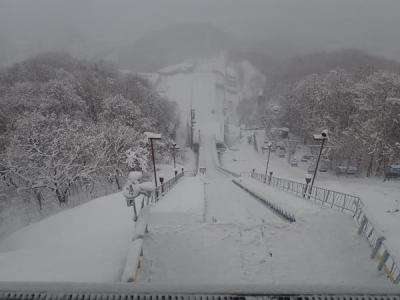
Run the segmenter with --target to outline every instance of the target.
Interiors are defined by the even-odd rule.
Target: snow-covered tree
[[[3,157],[2,164],[7,171],[7,176],[11,177],[19,188],[36,189],[47,189],[55,193],[59,203],[67,202],[68,193],[72,184],[80,180],[89,179],[95,174],[104,155],[105,151],[99,147],[103,142],[103,136],[98,134],[89,126],[81,121],[71,120],[68,116],[44,115],[33,113],[20,118],[16,123],[16,128]]]

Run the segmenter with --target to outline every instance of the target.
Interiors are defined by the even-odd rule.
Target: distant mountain
[[[237,44],[236,40],[226,33],[211,25],[210,24],[182,24],[171,26],[144,36],[130,45],[118,50],[116,56],[117,64],[124,69],[130,69],[134,71],[147,72],[151,72],[172,64],[178,63],[186,59],[212,56],[217,54],[222,50],[228,50],[234,48]]]
[[[308,54],[295,56],[290,58],[282,59],[278,59],[269,52],[259,52],[241,51],[235,55],[241,59],[247,59],[269,78],[270,81],[277,82],[293,82],[311,74],[322,74],[334,69],[341,68],[346,70],[357,78],[361,78],[381,69],[388,70],[400,74],[400,62],[373,55],[363,51],[355,49],[342,49],[342,50],[319,52],[311,52]]]
[[[293,81],[297,80],[307,75],[315,73],[320,74],[325,73],[333,69],[341,68],[346,70],[354,76],[359,78],[370,74],[378,70],[382,69],[394,72],[400,74],[400,63],[396,61],[373,55],[363,51],[355,49],[345,49],[336,51],[313,53],[295,57],[286,61],[285,63],[280,64],[279,68],[275,69],[274,76],[275,77],[280,80]]]

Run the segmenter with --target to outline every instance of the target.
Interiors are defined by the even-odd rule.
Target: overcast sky
[[[400,60],[400,0],[224,0],[51,0],[0,0],[0,51],[9,58],[18,55],[26,55],[32,51],[50,50],[76,44],[94,51],[98,48],[118,46],[129,43],[148,32],[159,29],[175,23],[194,22],[204,22],[213,24],[238,38],[254,40],[301,40],[329,48],[352,47],[363,48]]]

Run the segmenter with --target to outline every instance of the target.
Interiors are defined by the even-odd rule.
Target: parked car
[[[327,172],[329,168],[329,163],[331,162],[327,159],[321,159],[319,165],[319,172]],[[316,165],[316,161],[313,161],[309,166],[307,170],[309,174],[310,173],[314,173]]]
[[[319,169],[320,172],[327,172],[328,170],[328,166],[325,164],[320,164]]]
[[[298,165],[298,160],[296,158],[292,158],[290,162],[290,165],[293,167],[297,167]]]
[[[276,144],[277,147],[280,148],[285,148],[285,146],[284,142],[280,141],[279,140]]]
[[[385,169],[385,180],[388,179],[396,178],[400,178],[400,164],[398,165],[388,165]]]
[[[358,173],[359,172],[359,168],[357,166],[351,165],[350,166],[344,165],[338,165],[336,168],[336,174],[339,175],[346,175],[344,174],[350,175],[354,175]]]
[[[302,162],[306,162],[314,157],[313,156],[313,155],[306,154],[302,156],[301,160]]]

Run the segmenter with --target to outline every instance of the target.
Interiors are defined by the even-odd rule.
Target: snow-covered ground
[[[370,259],[370,249],[366,242],[356,234],[357,229],[350,216],[326,208],[322,208],[294,196],[253,181],[243,179],[242,183],[264,195],[271,201],[285,208],[296,215],[296,223],[287,223],[268,209],[265,205],[231,182],[232,178],[219,171],[214,137],[218,132],[222,118],[219,104],[223,101],[224,94],[216,92],[216,75],[213,71],[213,61],[198,65],[193,73],[166,76],[160,81],[169,99],[181,95],[182,108],[195,107],[197,114],[196,121],[202,132],[200,153],[202,165],[207,170],[205,175],[185,178],[150,210],[149,227],[150,233],[143,238],[144,261],[137,277],[137,281],[166,284],[256,284],[291,284],[361,286],[373,285],[390,286],[389,282]],[[127,208],[121,193],[99,198],[78,207],[67,210],[22,229],[0,240],[0,280],[23,281],[71,281],[106,282],[119,281],[133,233],[132,210]],[[255,152],[251,145],[241,142],[225,153],[222,159],[225,166],[235,171],[263,170],[266,156]],[[292,169],[284,161],[273,156],[270,167],[277,176],[299,178],[305,174],[301,167]],[[173,175],[173,168],[169,165],[157,165],[166,180]],[[194,168],[193,155],[187,154],[191,163],[184,163],[185,169]]]
[[[0,281],[62,281],[85,282],[113,282],[118,281],[125,263],[127,248],[131,240],[134,228],[131,209],[127,207],[124,198],[119,192],[111,195],[99,198],[77,207],[59,213],[24,228],[0,240]]]
[[[124,267],[128,248],[134,233],[133,213],[132,208],[127,207],[125,199],[120,192],[111,195],[95,199],[89,202],[70,209],[65,210],[23,228],[0,239],[0,281],[63,281],[86,282],[114,282],[119,281]],[[174,176],[174,169],[172,165],[157,164],[158,174],[163,174],[165,181]],[[193,167],[194,157],[188,154],[184,166],[189,168]]]
[[[352,218],[337,211],[319,207],[296,197],[254,181],[244,179],[243,183],[296,214],[297,223],[287,223],[271,212],[266,206],[232,183],[231,178],[219,172],[216,168],[213,149],[209,148],[205,151],[207,172],[205,176],[185,179],[151,211],[150,234],[144,239],[144,265],[138,277],[139,282],[170,284],[244,284],[248,283],[277,284],[314,284],[358,286],[377,285],[390,286],[384,274],[376,270],[376,266],[369,258],[370,250],[366,242],[358,236]]]
[[[138,276],[139,281],[144,282],[170,284],[195,284],[210,283],[214,284],[235,283],[342,285],[355,286],[382,285],[386,286],[390,284],[382,273],[376,270],[376,266],[370,259],[370,249],[366,241],[356,234],[357,229],[350,217],[333,210],[322,208],[278,190],[272,189],[256,182],[245,182],[275,202],[293,211],[299,221],[291,224],[284,221],[269,210],[266,206],[232,183],[230,177],[220,172],[217,168],[215,143],[213,139],[220,114],[211,112],[212,108],[217,108],[224,93],[216,93],[216,78],[209,64],[198,65],[193,74],[180,75],[181,80],[175,75],[164,79],[164,84],[173,83],[173,89],[165,91],[169,98],[195,90],[195,96],[181,100],[197,108],[197,120],[202,132],[200,154],[201,166],[206,168],[206,175],[184,180],[151,211],[150,234],[144,240],[144,264]],[[253,149],[247,149],[252,161],[241,161],[241,169],[235,164],[228,166],[237,171],[251,171],[253,161],[258,169],[264,167],[263,158],[255,156]],[[222,159],[226,162],[228,155]]]
[[[381,229],[385,235],[395,255],[400,258],[400,185],[398,181],[391,181],[383,182],[381,178],[364,178],[348,176],[337,176],[333,174],[318,172],[315,185],[341,192],[359,196],[367,206],[369,212],[373,218],[374,225]],[[253,145],[247,143],[246,132],[240,141],[238,141],[227,151],[221,156],[222,164],[229,169],[239,172],[249,172],[253,169],[261,173],[265,173],[266,162],[268,154],[255,151]],[[301,182],[305,182],[305,176],[309,162],[299,162],[299,167],[291,167],[288,163],[287,158],[279,158],[277,153],[271,152],[268,172],[273,171],[274,176],[285,178]],[[261,132],[258,133],[259,148],[263,139],[261,137]],[[300,158],[302,156],[297,152],[296,157]]]

